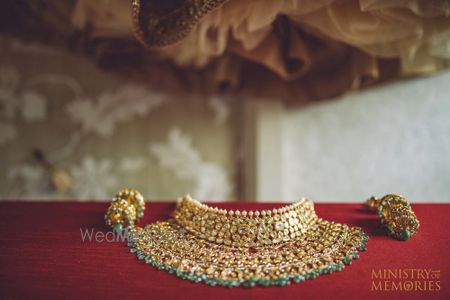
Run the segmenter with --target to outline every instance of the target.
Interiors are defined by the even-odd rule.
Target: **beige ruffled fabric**
[[[350,64],[351,86],[357,89],[363,81],[379,80],[380,74],[378,58],[387,59],[398,59],[400,63],[400,75],[408,75],[430,73],[450,66],[450,2],[445,0],[265,0],[230,0],[220,7],[206,15],[187,37],[175,44],[156,50],[160,56],[170,59],[181,66],[202,68],[212,61],[228,52],[263,65],[285,79],[291,80],[326,68],[326,64],[335,63],[337,58]],[[78,0],[73,16],[73,23],[80,28],[91,23],[94,35],[127,35],[131,30],[128,0],[104,0],[98,1]]]
[[[360,0],[359,2],[355,1],[336,2],[308,14],[291,16],[291,20],[310,27],[332,38],[361,49],[372,56],[384,58],[400,58],[403,74],[416,74],[432,72],[449,66],[450,50],[450,1],[390,1]]]
[[[304,33],[298,31],[299,28],[310,32],[314,32],[360,49],[372,56],[384,58],[400,58],[403,73],[410,74],[432,72],[449,66],[450,50],[450,7],[448,1],[376,1],[372,0],[350,1],[310,1],[236,0],[227,3],[204,18],[186,39],[175,45],[168,47],[162,51],[163,55],[171,58],[180,65],[202,67],[213,58],[221,55],[228,49],[237,52],[241,55],[265,65],[283,77],[289,79],[305,72],[314,59],[314,54],[318,50],[304,39]],[[287,53],[283,53],[274,23],[278,15],[286,15],[292,23],[288,33],[284,34],[290,37]],[[286,60],[295,58],[302,62],[303,68],[290,70],[285,66]]]

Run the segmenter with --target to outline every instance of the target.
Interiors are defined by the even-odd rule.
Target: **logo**
[[[440,270],[424,268],[409,268],[391,269],[371,269],[371,286],[370,290],[376,292],[389,292],[393,291],[414,292],[418,291],[437,292],[441,290]]]
[[[80,228],[81,240],[84,242],[88,241],[89,242],[95,242],[99,243],[108,242],[108,243],[117,242],[133,241],[137,238],[136,233],[128,230],[127,229],[118,231],[111,231],[105,232],[101,231],[97,231],[93,228],[89,229]]]
[[[80,233],[82,242],[92,242],[101,243],[105,242],[109,243],[116,242],[122,242],[122,243],[126,241],[131,242],[135,242],[138,238],[138,233],[133,230],[125,229],[117,231],[109,231],[105,232],[97,230],[93,228],[80,228]],[[151,234],[147,234],[147,239],[152,240],[156,242],[160,240],[169,239],[179,239],[184,238],[186,231],[182,228],[178,230],[173,232],[169,231],[156,231]]]

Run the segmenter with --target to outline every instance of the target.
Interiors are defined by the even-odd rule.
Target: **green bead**
[[[412,235],[411,234],[408,229],[404,229],[400,232],[399,237],[399,238],[405,241],[410,239]]]
[[[117,232],[121,232],[123,229],[123,225],[120,223],[116,223],[113,228],[113,231]]]
[[[255,283],[250,279],[251,280],[247,280],[243,282],[243,286],[246,287],[251,287],[255,285]]]
[[[259,284],[263,286],[268,286],[270,283],[270,281],[266,279],[262,279],[258,281]]]
[[[343,263],[346,265],[350,265],[351,264],[351,260],[348,256],[344,258]]]

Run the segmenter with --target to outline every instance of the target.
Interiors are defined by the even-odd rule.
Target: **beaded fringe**
[[[315,279],[320,275],[329,274],[335,272],[342,271],[346,265],[350,265],[352,261],[359,258],[358,251],[356,251],[346,256],[337,263],[333,263],[326,267],[319,268],[311,272],[306,273],[302,275],[290,275],[276,279],[254,278],[240,281],[238,280],[229,280],[208,278],[207,274],[198,275],[188,272],[184,272],[178,269],[165,264],[160,263],[152,259],[151,255],[147,255],[137,248],[135,242],[130,241],[128,244],[131,253],[136,253],[138,259],[161,270],[165,270],[181,278],[181,279],[190,280],[197,283],[201,282],[212,286],[233,287],[253,287],[258,285],[263,287],[274,286],[284,286],[293,283],[299,283],[309,279]],[[361,229],[354,234],[358,234],[361,240],[359,245],[355,250],[365,251],[369,237]]]

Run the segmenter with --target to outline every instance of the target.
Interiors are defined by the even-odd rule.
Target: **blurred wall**
[[[226,200],[289,201],[304,195],[315,201],[362,201],[373,194],[379,196],[389,193],[399,193],[419,202],[450,202],[450,73],[399,82],[299,108],[283,106],[283,99],[252,99],[175,91],[162,93],[118,74],[106,73],[89,60],[70,53],[34,44],[26,44],[14,39],[0,38],[0,199],[106,200],[121,187],[136,187],[149,199],[171,200],[188,193],[201,200]]]
[[[341,98],[300,109],[292,109],[286,112],[284,120],[283,156],[284,160],[283,173],[283,198],[290,199],[304,195],[318,201],[362,201],[372,195],[381,196],[388,193],[402,194],[414,202],[450,202],[450,71],[430,77],[414,79],[391,84],[363,92],[347,95]]]
[[[119,188],[136,187],[149,199],[172,200],[191,192],[198,199],[225,200],[236,198],[233,184],[235,167],[233,104],[230,98],[209,95],[189,94],[176,92],[160,93],[144,85],[133,82],[119,74],[109,74],[101,70],[91,61],[73,54],[34,44],[26,44],[14,39],[0,38],[0,199],[105,200],[111,198]],[[37,148],[41,155],[33,154]]]

